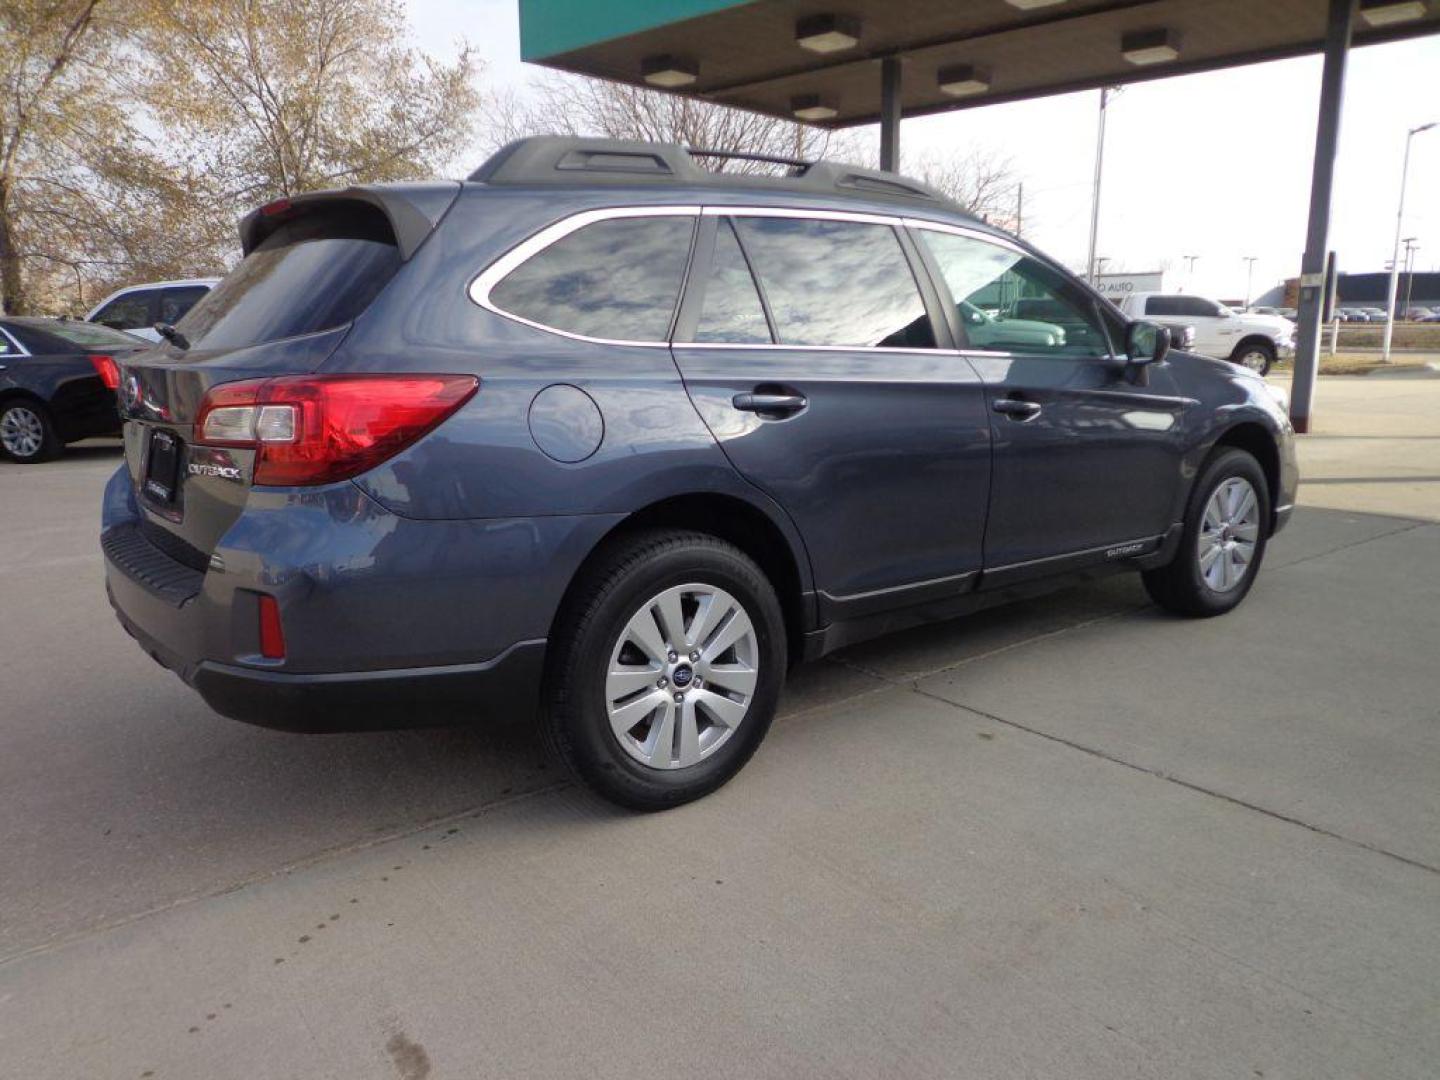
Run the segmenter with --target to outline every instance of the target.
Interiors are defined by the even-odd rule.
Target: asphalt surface
[[[518,1077],[522,1076],[1433,1077],[1440,1050],[1440,579],[1440,514],[1429,511],[1439,480],[1440,382],[1415,383],[1395,402],[1365,380],[1323,380],[1318,403],[1331,417],[1303,447],[1311,492],[1396,500],[1384,515],[1304,505],[1272,547],[1252,597],[1230,617],[1193,623],[1160,615],[1125,578],[865,645],[796,672],[773,735],[743,774],[712,798],[660,816],[623,814],[564,781],[522,722],[501,729],[310,737],[262,731],[220,719],[124,636],[105,605],[96,540],[98,492],[119,454],[96,443],[44,467],[0,466],[0,1076],[43,1077]],[[1395,410],[1419,417],[1396,432]]]

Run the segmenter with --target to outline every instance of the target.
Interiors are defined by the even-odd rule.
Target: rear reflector
[[[290,376],[222,384],[212,388],[201,404],[196,421],[197,442],[203,445],[252,448],[256,451],[252,482],[262,485],[291,486],[327,483],[361,474],[412,444],[460,408],[478,390],[479,380],[471,375],[336,375]]]
[[[90,356],[92,365],[106,388],[112,391],[118,390],[119,380],[118,365],[112,356],[99,354]]]
[[[278,604],[275,598],[269,595],[261,595],[259,601],[259,631],[261,656],[270,659],[285,659],[285,645]]]

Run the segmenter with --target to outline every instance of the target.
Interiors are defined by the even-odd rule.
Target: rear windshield
[[[293,221],[284,222],[254,249],[239,266],[192,308],[177,326],[193,348],[232,349],[334,328],[349,322],[362,313],[399,268],[401,260],[389,222],[378,209],[349,203],[338,207],[312,208]]]
[[[15,319],[15,323],[19,326],[61,339],[65,342],[86,347],[134,348],[146,346],[148,342],[133,335],[98,324],[67,320],[29,319]]]

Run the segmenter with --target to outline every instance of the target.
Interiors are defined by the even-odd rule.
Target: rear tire
[[[1231,357],[1231,362],[1255,372],[1263,377],[1269,373],[1276,359],[1276,351],[1270,343],[1263,341],[1252,341],[1239,344]]]
[[[0,451],[9,459],[21,464],[29,464],[48,460],[58,456],[63,445],[46,408],[38,402],[28,399],[13,399],[0,407]]]
[[[1191,617],[1208,617],[1226,613],[1238,605],[1249,592],[1264,557],[1271,519],[1271,501],[1265,474],[1256,459],[1244,450],[1223,447],[1206,462],[1196,483],[1187,508],[1181,541],[1175,557],[1168,565],[1142,573],[1143,583],[1153,601],[1166,610]]]
[[[555,755],[578,777],[606,798],[628,808],[651,811],[682,805],[718,789],[743,767],[769,730],[784,678],[787,656],[785,622],[773,587],[759,567],[738,548],[706,534],[677,530],[651,530],[622,537],[610,544],[578,583],[557,620],[545,687],[544,730]]]

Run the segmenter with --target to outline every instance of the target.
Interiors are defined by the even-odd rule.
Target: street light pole
[[[1105,135],[1107,107],[1110,96],[1118,91],[1108,87],[1102,87],[1100,99],[1094,177],[1093,183],[1091,223],[1087,264],[1087,276],[1093,287],[1097,279],[1096,257]]]
[[[1247,262],[1247,281],[1244,304],[1243,305],[1244,309],[1248,310],[1250,306],[1250,301],[1252,293],[1253,277],[1253,265],[1257,257],[1243,257],[1243,261]]]
[[[1401,182],[1387,302],[1387,315],[1383,339],[1382,364],[1390,361],[1395,311],[1398,288],[1401,234],[1403,227],[1404,201],[1411,146],[1411,141],[1416,134],[1432,129],[1440,122],[1431,122],[1411,129],[1407,133],[1402,168]]]

